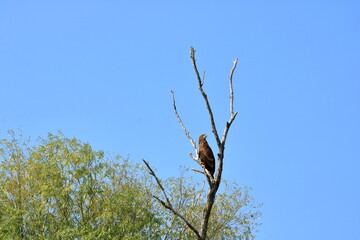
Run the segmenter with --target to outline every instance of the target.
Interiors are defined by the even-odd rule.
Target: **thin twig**
[[[190,169],[196,172],[201,173],[205,175],[207,174],[203,171],[198,170],[193,168]]]
[[[161,189],[165,197],[166,201],[169,205],[170,207],[172,206],[170,201],[168,197],[167,196],[166,192],[162,185],[160,181],[153,170],[150,166],[148,162],[147,162],[143,159],[142,159],[145,164],[149,170],[151,175],[154,177],[158,185]]]
[[[191,158],[195,161],[205,170],[205,168],[204,164],[200,161],[198,157],[196,157],[191,153],[189,154]]]
[[[181,118],[180,117],[177,111],[175,98],[174,93],[175,92],[171,90],[172,95],[173,105],[174,111],[177,118],[187,138],[188,138],[192,145],[196,153],[197,153],[197,149],[195,141],[192,139],[189,133],[186,129]]]
[[[173,208],[171,203],[168,197],[167,196],[166,192],[160,181],[153,170],[150,166],[148,162],[146,162],[143,158],[143,161],[149,170],[151,175],[154,177],[158,185],[162,191],[165,197],[166,201],[167,202],[165,202],[158,197],[154,195],[152,195],[155,199],[161,203],[165,208],[170,210],[175,215],[181,218],[185,223],[196,235],[198,239],[202,239],[198,231],[183,215],[178,212]]]

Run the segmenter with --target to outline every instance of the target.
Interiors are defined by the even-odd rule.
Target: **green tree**
[[[195,239],[195,235],[179,217],[164,209],[162,204],[151,196],[161,194],[154,179],[150,178],[145,168],[118,156],[110,156],[101,151],[94,151],[90,145],[73,138],[66,138],[62,133],[50,134],[45,138],[39,138],[36,143],[15,135],[14,131],[9,131],[11,138],[0,141],[0,239],[127,239],[148,239],[152,240],[163,239]],[[247,188],[243,189],[234,184],[228,184],[223,179],[223,187],[219,192],[213,208],[208,231],[208,239],[250,239],[258,217],[257,206],[249,195]],[[172,202],[175,209],[182,213],[192,224],[198,227],[201,222],[203,207],[206,203],[205,181],[201,182],[195,181],[188,174],[189,170],[184,170],[182,177],[165,179],[162,183]]]
[[[49,134],[47,138],[39,140],[40,144],[30,147],[28,141],[23,141],[15,137],[13,132],[10,132],[12,136],[10,140],[6,139],[2,140],[0,169],[0,239],[156,239],[160,238],[160,218],[156,217],[153,210],[152,201],[145,188],[145,178],[135,177],[141,173],[141,168],[117,156],[114,160],[106,159],[102,151],[93,151],[89,144],[82,143],[76,139],[68,139],[60,133],[55,135]]]

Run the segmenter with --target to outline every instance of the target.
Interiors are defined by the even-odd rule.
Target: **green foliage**
[[[90,145],[82,143],[74,138],[70,139],[66,138],[60,133],[56,135],[49,134],[46,139],[40,139],[40,144],[34,147],[29,147],[27,141],[19,141],[12,132],[12,139],[1,141],[0,184],[0,239],[155,239],[159,238],[159,226],[161,222],[152,212],[152,200],[143,187],[143,179],[132,177],[137,175],[139,168],[116,156],[115,164],[104,158],[104,153],[100,151],[93,151]]]
[[[209,226],[208,239],[220,240],[225,239],[254,239],[254,232],[259,224],[257,221],[260,217],[260,212],[254,210],[261,205],[255,204],[254,200],[248,193],[249,189],[240,187],[235,183],[230,185],[225,181],[222,182],[223,187],[221,192],[217,195],[215,204],[211,214]],[[191,224],[200,229],[203,208],[206,203],[207,185],[206,181],[194,181],[191,176],[187,176],[189,171],[185,169],[182,176],[178,178],[174,178],[166,179],[163,184],[170,196],[175,209],[189,220]],[[184,223],[180,218],[174,216],[171,212],[164,208],[161,214],[165,220],[164,225],[167,225],[164,229],[163,236],[167,236],[167,239],[197,239],[194,234]],[[159,203],[159,208],[163,207]]]
[[[45,138],[41,138],[32,146],[30,141],[9,131],[11,138],[0,141],[0,239],[127,239],[195,239],[193,234],[180,219],[164,208],[151,194],[162,196],[157,186],[142,167],[118,156],[110,157],[102,151],[94,151],[89,144],[83,143],[74,138],[66,138],[62,133],[50,134]],[[259,212],[253,212],[256,206],[247,189],[243,189],[234,184],[223,183],[223,190],[217,196],[210,221],[208,239],[252,239]],[[193,181],[191,177],[184,176],[177,178],[170,178],[162,182],[175,208],[197,227],[199,227],[203,206],[206,201],[207,185],[203,182]]]

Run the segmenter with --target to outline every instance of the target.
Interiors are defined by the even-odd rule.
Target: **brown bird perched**
[[[207,136],[206,134],[202,134],[199,138],[199,157],[201,161],[205,166],[205,170],[206,168],[214,178],[215,166],[215,160],[212,149],[211,149],[206,140]]]

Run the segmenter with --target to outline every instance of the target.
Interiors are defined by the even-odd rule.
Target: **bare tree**
[[[192,46],[190,49],[190,56],[194,70],[196,74],[198,86],[200,92],[205,102],[209,117],[213,135],[214,135],[218,149],[217,158],[217,168],[215,177],[213,178],[209,172],[205,169],[204,165],[199,158],[199,151],[195,141],[192,138],[184,125],[182,120],[178,113],[174,93],[175,92],[171,91],[172,94],[173,106],[175,114],[185,134],[191,143],[194,149],[196,156],[190,153],[190,157],[200,165],[203,169],[203,171],[192,169],[205,175],[209,185],[207,196],[206,203],[203,209],[200,228],[195,227],[191,222],[191,221],[184,216],[173,207],[173,205],[168,197],[164,188],[160,180],[150,166],[149,163],[143,160],[145,164],[150,171],[150,173],[155,179],[164,196],[165,200],[163,200],[157,196],[152,196],[158,201],[167,209],[168,209],[175,215],[181,218],[188,228],[192,230],[199,240],[205,240],[207,236],[208,225],[211,213],[215,200],[216,195],[220,185],[222,176],[225,145],[228,132],[237,115],[233,108],[234,95],[233,90],[232,78],[237,65],[238,59],[235,59],[229,75],[229,83],[230,95],[229,99],[230,103],[230,119],[225,123],[225,127],[221,139],[217,130],[211,106],[208,97],[203,88],[205,73],[201,79],[196,63],[195,50]]]

